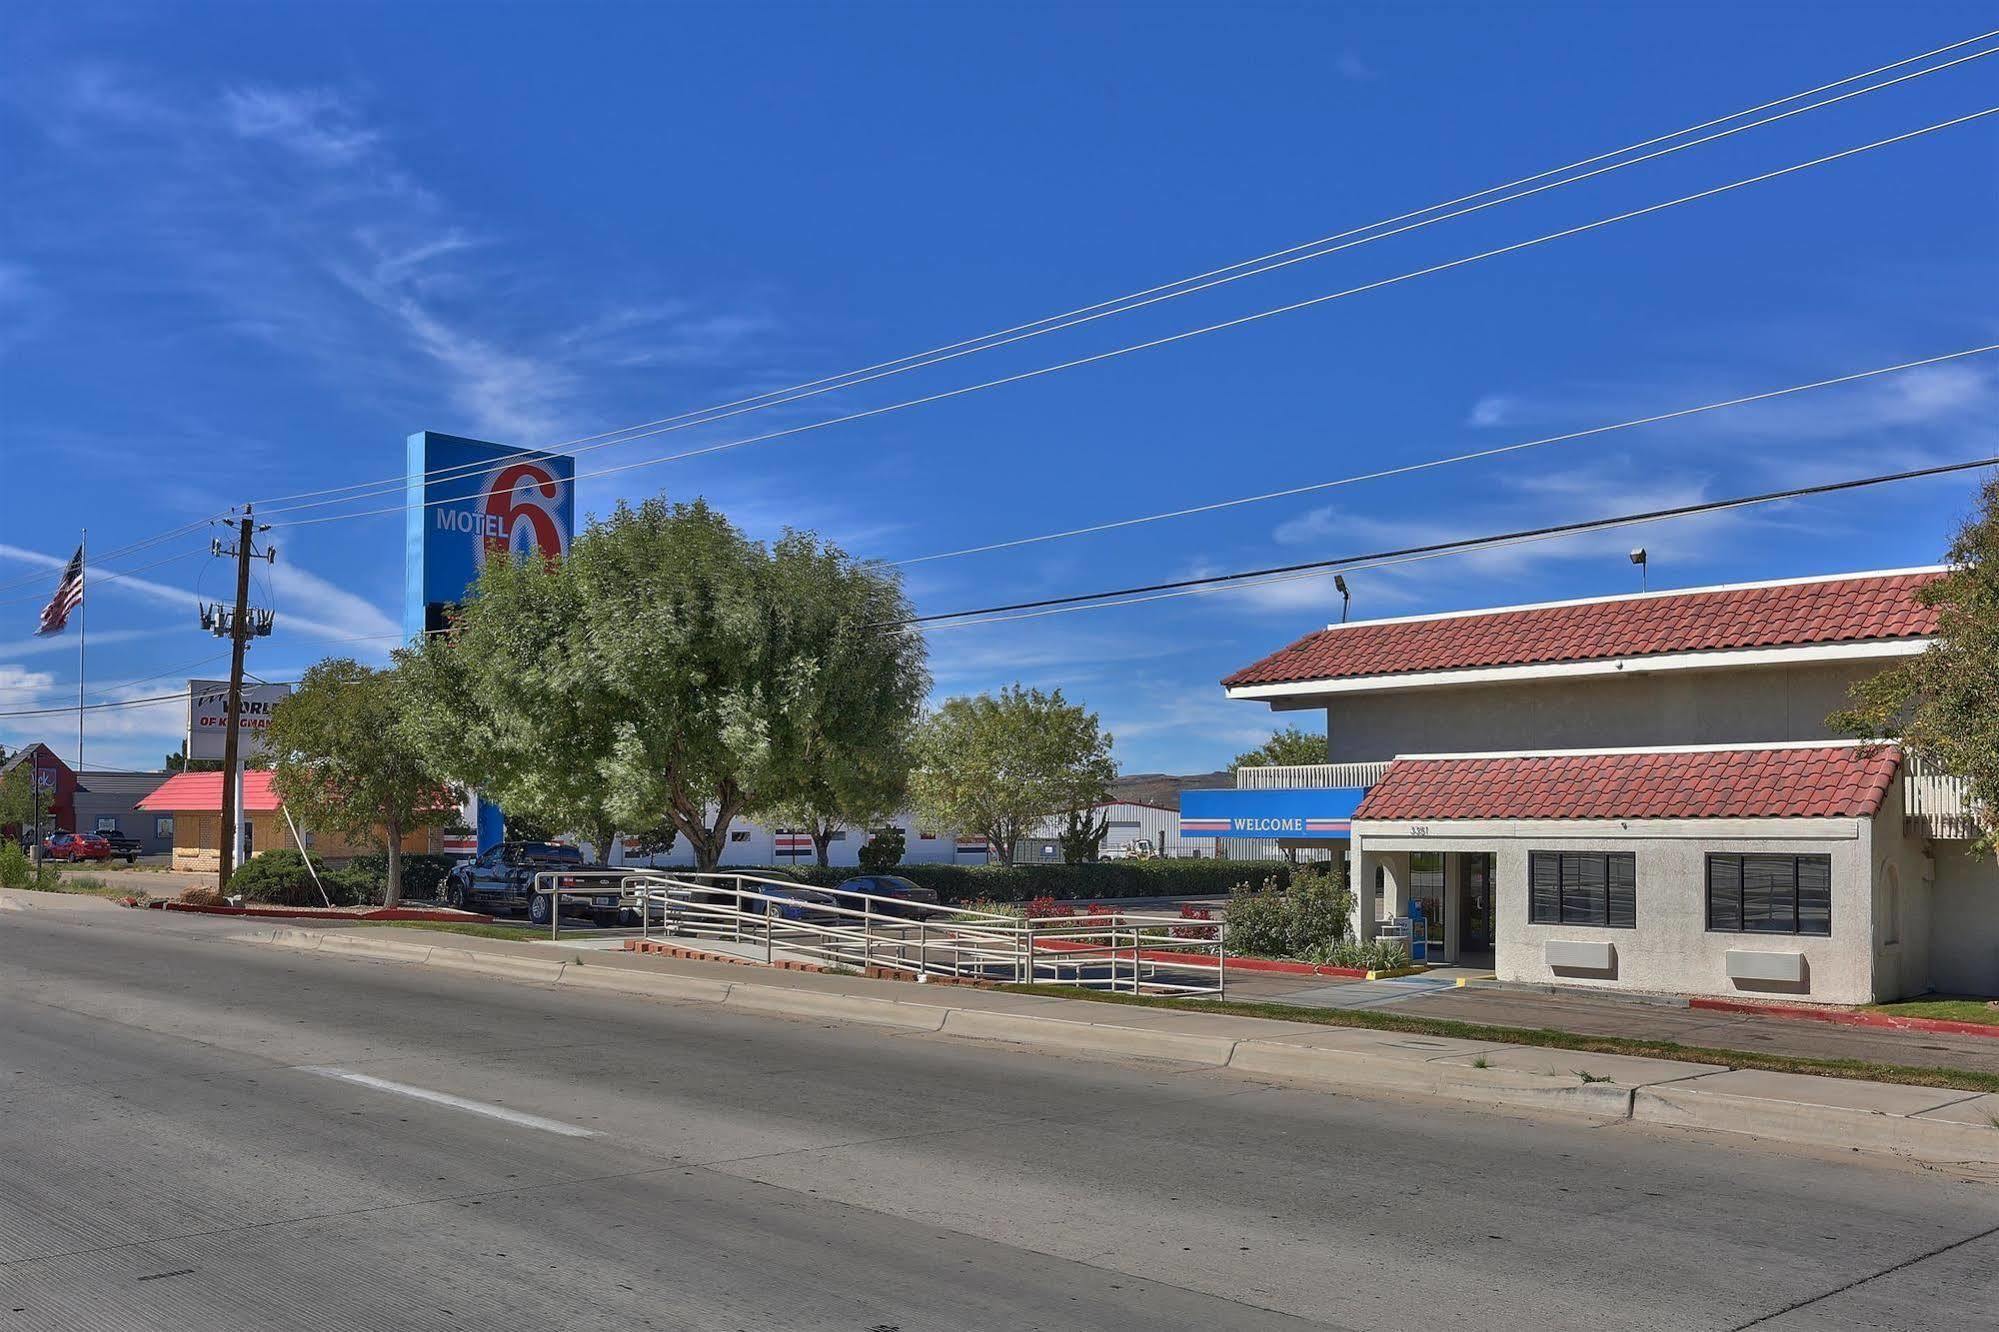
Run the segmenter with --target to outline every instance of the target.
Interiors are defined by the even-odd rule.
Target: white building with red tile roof
[[[1492,966],[1501,979],[1578,986],[1855,1003],[1932,991],[1999,992],[1999,864],[1969,852],[1974,829],[1959,783],[1913,769],[1895,745],[1862,745],[1827,728],[1854,682],[1928,646],[1936,615],[1916,595],[1941,568],[1821,576],[1329,625],[1224,678],[1227,695],[1284,710],[1324,710],[1329,764],[1257,774],[1270,792],[1201,801],[1201,828],[1235,814],[1246,827],[1269,828],[1256,806],[1309,825],[1313,790],[1349,819],[1357,928],[1366,935],[1413,916],[1434,960]]]

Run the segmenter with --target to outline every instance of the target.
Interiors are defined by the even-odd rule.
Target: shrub
[[[402,856],[402,895],[405,900],[436,900],[441,896],[445,879],[451,869],[458,861],[457,857],[424,853],[407,853]],[[339,872],[343,875],[356,874],[358,882],[366,882],[365,900],[380,900],[386,887],[387,875],[387,854],[372,854],[354,858]]]
[[[1058,903],[1052,896],[1037,897],[1026,903],[1023,914],[1026,919],[1035,920],[1071,917],[1075,914],[1072,909]]]
[[[891,826],[871,832],[857,852],[860,872],[870,874],[886,873],[898,866],[906,850],[905,834],[900,827]]]
[[[1212,924],[1187,924],[1170,927],[1170,936],[1180,939],[1213,941],[1217,935],[1218,927]],[[1181,903],[1178,914],[1181,920],[1193,922],[1209,922],[1213,920],[1213,910],[1207,906],[1194,903]]]
[[[354,877],[352,870],[333,873],[320,866],[320,878],[328,897],[323,899],[300,851],[285,848],[258,853],[235,870],[229,881],[230,893],[252,903],[292,906],[321,906],[329,897],[335,906],[373,900],[373,883],[364,876]]]
[[[1339,947],[1348,941],[1353,898],[1347,887],[1343,862],[1334,861],[1324,866],[1301,866],[1293,874],[1288,892],[1277,892],[1274,879],[1258,885],[1241,884],[1232,898],[1226,914],[1227,946],[1234,953],[1357,965],[1333,960]]]
[[[11,839],[7,839],[0,847],[0,887],[23,889],[29,885],[32,875],[32,868],[24,850]]]

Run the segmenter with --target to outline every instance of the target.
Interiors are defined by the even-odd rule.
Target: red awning
[[[218,771],[177,773],[141,800],[136,808],[149,811],[168,812],[220,813],[222,804],[222,774]],[[243,772],[242,791],[243,809],[248,812],[273,812],[282,807],[273,786],[273,774],[267,770],[247,770]]]

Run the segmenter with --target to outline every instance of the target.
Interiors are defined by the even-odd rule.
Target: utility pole
[[[225,550],[217,540],[213,553],[233,555],[237,561],[234,606],[229,615],[204,607],[203,624],[219,635],[226,634],[231,639],[231,664],[225,716],[220,826],[218,892],[225,893],[233,871],[241,811],[240,728],[245,655],[250,637],[269,633],[270,621],[266,614],[253,617],[249,606],[250,563],[253,558],[275,559],[275,548],[263,553],[255,551],[253,537],[257,529],[248,504],[238,525],[236,545]]]

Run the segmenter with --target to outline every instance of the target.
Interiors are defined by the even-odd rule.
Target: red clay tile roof
[[[1914,593],[1938,574],[1911,572],[1641,596],[1402,621],[1362,622],[1320,630],[1222,680],[1229,687],[1434,671],[1632,657],[1667,653],[1857,642],[1927,636],[1934,631],[1936,612],[1917,603]]]
[[[138,809],[168,812],[221,812],[222,774],[217,771],[177,773],[137,803]],[[267,770],[244,770],[243,775],[243,806],[248,812],[270,812],[281,808],[272,783],[273,774]]]
[[[1352,816],[1357,820],[1535,819],[1648,819],[1858,817],[1876,813],[1902,758],[1896,746],[1883,746],[1870,753],[1851,745],[1446,758],[1397,758]]]

